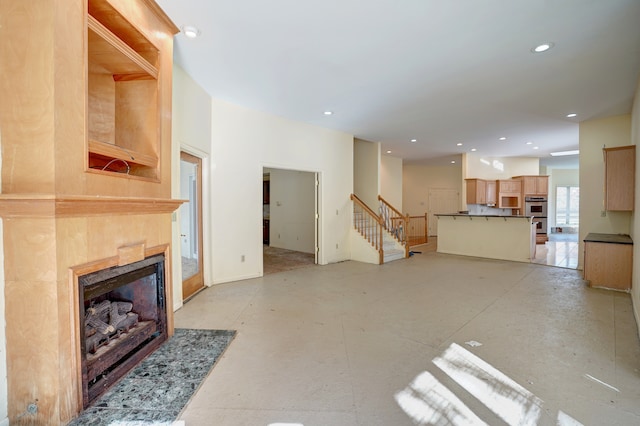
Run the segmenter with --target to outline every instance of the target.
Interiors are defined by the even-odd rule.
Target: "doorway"
[[[182,270],[182,295],[184,301],[204,288],[203,257],[202,204],[202,160],[198,157],[181,151],[180,162],[180,197],[189,201],[181,205],[180,210],[181,264]]]
[[[319,240],[319,217],[320,203],[318,174],[314,172],[268,168],[263,168],[263,274],[266,274],[318,264]]]

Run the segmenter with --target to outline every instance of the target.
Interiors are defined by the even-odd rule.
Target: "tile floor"
[[[475,417],[490,425],[514,424],[514,416],[525,419],[519,424],[562,425],[570,424],[599,425],[640,425],[640,343],[629,294],[589,288],[584,284],[579,271],[532,264],[458,257],[427,250],[406,259],[379,266],[350,261],[282,272],[255,279],[214,286],[200,293],[175,314],[176,327],[238,330],[236,338],[180,417],[188,425],[359,425],[466,424]]]
[[[536,251],[535,258],[531,261],[534,263],[553,266],[576,269],[578,265],[579,250],[578,237],[578,233],[574,234],[549,234],[549,240],[544,244],[540,244],[536,246]]]

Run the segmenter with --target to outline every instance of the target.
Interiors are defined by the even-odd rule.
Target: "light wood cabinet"
[[[466,185],[466,204],[480,204],[492,206],[496,204],[497,195],[496,192],[496,180],[487,180],[474,178],[472,179],[465,179]]]
[[[486,204],[490,206],[495,206],[497,202],[497,185],[496,180],[490,180],[486,181]]]
[[[616,211],[634,211],[635,173],[635,145],[634,145],[603,149],[605,168],[605,210]]]
[[[487,193],[486,186],[486,181],[482,179],[465,179],[466,183],[466,204],[487,204],[486,197]]]
[[[511,180],[497,180],[497,203],[499,208],[505,208],[518,209],[522,208],[522,182],[519,180],[509,179]]]
[[[518,176],[512,178],[522,182],[522,190],[523,196],[548,196],[548,176],[530,175],[532,176]]]
[[[585,245],[584,264],[584,278],[593,287],[601,287],[626,291],[631,288],[632,278],[633,256],[633,247],[631,239],[628,235],[606,234],[588,234],[584,241]]]

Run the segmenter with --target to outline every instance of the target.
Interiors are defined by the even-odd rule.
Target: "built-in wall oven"
[[[525,216],[534,216],[534,222],[537,222],[536,229],[536,233],[541,234],[547,234],[547,196],[526,196],[525,199]]]

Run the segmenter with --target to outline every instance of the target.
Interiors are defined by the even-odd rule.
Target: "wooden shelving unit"
[[[160,140],[158,128],[160,110],[158,100],[159,83],[158,50],[137,30],[124,19],[105,1],[91,1],[87,18],[88,62],[88,139],[87,146],[88,158],[87,169],[92,172],[110,174],[116,176],[158,180]]]

